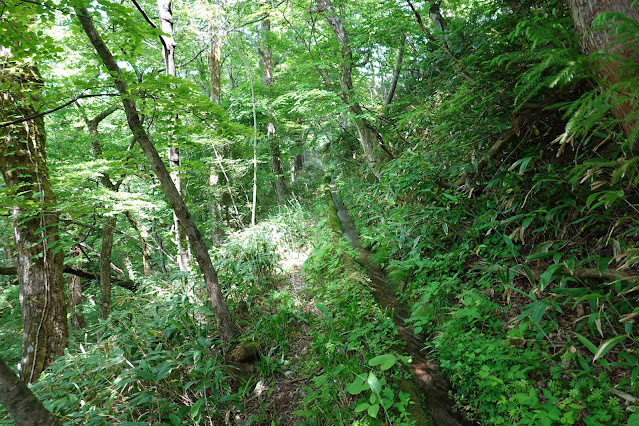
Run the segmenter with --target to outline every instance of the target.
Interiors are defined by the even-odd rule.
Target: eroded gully
[[[447,426],[472,424],[452,411],[454,402],[448,395],[449,385],[439,372],[438,366],[421,353],[425,340],[421,334],[415,333],[412,327],[408,325],[407,320],[410,315],[406,308],[398,299],[394,290],[387,280],[386,275],[380,267],[370,260],[370,251],[361,246],[359,235],[342,201],[339,199],[335,185],[331,183],[330,188],[332,201],[336,208],[338,217],[343,228],[343,233],[357,252],[359,257],[358,261],[364,268],[370,279],[371,289],[376,301],[380,306],[393,312],[393,320],[399,332],[400,337],[405,344],[405,351],[412,359],[409,367],[417,383],[423,391],[425,402],[429,409],[433,424]]]

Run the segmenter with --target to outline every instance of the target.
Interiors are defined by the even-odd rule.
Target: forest
[[[0,424],[33,425],[639,425],[639,248],[639,0],[0,0]]]

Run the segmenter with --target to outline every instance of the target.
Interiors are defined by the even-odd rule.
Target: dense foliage
[[[116,58],[147,132],[168,166],[167,150],[178,147],[180,160],[170,170],[181,178],[181,193],[206,242],[240,335],[230,347],[221,341],[197,266],[180,269],[174,215],[153,169],[140,152],[110,75],[98,60],[68,2],[25,3],[0,0],[0,29],[15,60],[38,66],[45,85],[38,111],[45,112],[77,96],[77,101],[45,115],[47,162],[60,213],[59,251],[65,252],[65,267],[84,271],[82,303],[68,315],[85,314],[87,327],[73,329],[66,354],[51,365],[32,389],[48,408],[69,424],[318,424],[426,424],[425,401],[410,376],[410,361],[392,313],[377,305],[365,266],[344,238],[332,203],[326,203],[327,183],[334,183],[375,262],[384,268],[397,296],[410,312],[408,324],[424,336],[423,349],[449,380],[456,410],[470,420],[488,424],[637,424],[639,417],[638,293],[639,183],[639,65],[636,60],[639,21],[623,13],[602,13],[592,22],[594,34],[606,34],[608,47],[585,53],[570,3],[559,0],[423,1],[173,1],[177,75],[166,75],[156,6],[154,2],[99,1],[90,5],[92,18]],[[5,275],[0,275],[0,357],[13,367],[20,362],[22,335],[18,286],[10,267],[16,266],[13,213],[16,207],[37,211],[38,204],[0,180],[0,266]],[[111,217],[116,221],[112,255],[114,292],[109,319],[98,320],[100,259]],[[258,349],[250,363],[233,360],[233,347],[239,343]],[[363,128],[375,131],[379,163],[373,162],[363,141]],[[272,81],[267,80],[267,51],[272,52]],[[334,17],[338,18],[350,41],[344,44]],[[346,87],[345,69],[351,69],[352,87]]]

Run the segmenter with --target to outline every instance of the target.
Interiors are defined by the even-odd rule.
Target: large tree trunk
[[[139,144],[164,190],[168,200],[186,233],[194,255],[200,267],[209,293],[210,303],[215,316],[221,338],[227,342],[233,339],[238,332],[233,322],[225,300],[220,288],[216,271],[212,264],[206,245],[183,199],[172,180],[170,174],[162,161],[142,124],[134,101],[129,94],[127,85],[121,77],[121,71],[111,53],[98,33],[86,8],[75,7],[75,11],[85,32],[100,58],[113,77],[115,86],[121,95],[129,127],[136,137]]]
[[[62,355],[67,344],[68,334],[63,274],[63,251],[60,246],[58,224],[59,220],[54,193],[49,180],[45,152],[45,138],[44,119],[41,117],[0,129],[0,166],[7,188],[17,196],[12,207],[14,233],[17,255],[17,266],[23,326],[23,347],[20,374],[23,379],[32,382],[38,379],[42,371],[57,357]],[[7,121],[36,114],[33,102],[38,102],[38,95],[42,87],[42,82],[36,67],[21,65],[4,57],[0,72],[0,121]],[[28,200],[34,204],[23,203],[19,200]]]
[[[59,419],[48,411],[36,397],[26,384],[16,376],[0,357],[0,405],[5,408],[17,426],[63,426]]]
[[[319,11],[326,14],[326,18],[337,38],[340,48],[341,59],[340,76],[340,85],[342,98],[352,114],[355,116],[354,120],[358,131],[358,138],[363,151],[372,172],[379,178],[382,165],[392,156],[390,152],[386,147],[380,134],[364,117],[363,109],[353,95],[352,69],[353,67],[353,56],[349,37],[341,20],[334,10],[331,0],[315,0]]]
[[[627,46],[615,45],[614,39],[609,32],[592,31],[592,21],[602,13],[611,12],[617,12],[622,13],[632,19],[639,20],[639,3],[631,8],[632,0],[567,0],[575,28],[579,36],[582,53],[589,55],[596,52],[605,51],[618,55],[626,60],[639,64],[639,52],[636,44],[631,48]],[[612,86],[629,77],[628,72],[619,61],[610,61],[606,58],[601,63],[595,64],[596,70],[600,77],[604,89]],[[613,108],[613,113],[620,122],[624,131],[627,136],[631,134],[636,125],[636,121],[630,118],[631,114],[636,111],[637,105],[625,102]],[[635,151],[639,151],[639,137],[633,143]]]
[[[272,111],[268,111],[271,119],[267,124],[267,137],[272,159],[272,171],[275,176],[277,202],[283,202],[287,192],[287,187],[281,159],[281,151],[274,121],[272,118]],[[261,29],[261,44],[258,51],[262,63],[263,77],[263,84],[265,88],[269,88],[273,86],[274,82],[274,61],[271,47],[268,41],[269,34],[271,30],[269,18],[262,20]]]

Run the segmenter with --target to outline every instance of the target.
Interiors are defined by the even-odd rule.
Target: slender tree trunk
[[[126,211],[125,216],[133,229],[139,233],[142,250],[142,257],[144,274],[148,276],[153,274],[150,251],[151,253],[149,242],[150,237],[149,233],[147,229],[144,225],[140,224],[130,211]],[[161,252],[164,249],[160,247]]]
[[[210,26],[211,40],[211,44],[208,56],[208,60],[210,76],[210,100],[215,103],[219,104],[221,99],[221,48],[224,40],[224,36],[221,30],[212,22]]]
[[[214,313],[221,338],[228,343],[237,335],[237,329],[232,319],[220,287],[216,271],[212,264],[206,245],[183,199],[172,180],[167,168],[162,161],[142,124],[134,101],[130,96],[127,85],[121,77],[121,71],[111,53],[98,33],[86,8],[75,7],[75,11],[85,32],[100,58],[113,77],[115,86],[122,96],[122,100],[129,126],[148,160],[165,192],[168,201],[172,207],[186,233],[194,255],[201,269],[209,295],[211,307]]]
[[[619,12],[632,19],[639,21],[639,3],[631,7],[632,0],[568,0],[568,4],[575,28],[580,38],[581,51],[586,55],[601,51],[613,53],[628,61],[639,65],[639,50],[636,43],[632,47],[627,45],[615,45],[611,32],[593,31],[592,26],[593,20],[602,13],[611,12]],[[608,88],[630,77],[629,73],[620,61],[611,61],[607,58],[595,65],[595,71],[600,75],[602,87]],[[636,113],[637,105],[630,102],[624,102],[613,109],[614,116],[619,120],[624,131],[627,136],[631,135],[636,125],[636,120],[630,117]],[[639,153],[639,137],[632,141],[635,151]]]
[[[117,222],[117,216],[110,216],[104,222],[104,227],[102,235],[102,242],[100,256],[100,285],[99,319],[105,320],[109,317],[111,305],[111,258],[114,236],[115,227]]]
[[[167,274],[168,272],[166,267],[165,256],[165,251],[162,239],[159,234],[157,229],[155,215],[155,209],[152,209],[151,214],[152,212],[151,234],[160,252],[160,268],[163,274]]]
[[[58,418],[47,410],[23,381],[19,379],[0,357],[0,405],[5,408],[17,426],[63,426]]]
[[[287,192],[287,187],[281,159],[281,151],[274,121],[272,118],[272,111],[270,107],[268,113],[270,120],[267,124],[267,139],[271,153],[272,163],[272,171],[275,176],[275,186],[278,202],[283,202]],[[265,88],[273,87],[274,81],[274,64],[272,48],[267,40],[271,31],[270,20],[267,18],[262,21],[261,28],[261,42],[258,51],[261,60],[263,73],[263,84]]]
[[[318,10],[326,14],[326,18],[337,38],[340,48],[341,59],[340,76],[340,83],[342,98],[352,114],[355,116],[354,121],[358,131],[358,138],[363,151],[368,163],[369,167],[376,177],[380,178],[380,170],[382,166],[392,155],[388,149],[384,144],[382,137],[364,117],[363,109],[353,94],[352,70],[353,66],[353,56],[349,37],[341,20],[334,10],[331,0],[315,0]]]
[[[160,28],[163,32],[167,34],[160,37],[162,42],[165,65],[167,75],[176,76],[175,51],[177,44],[173,37],[173,27],[172,0],[157,0],[159,10]],[[174,240],[177,250],[177,261],[179,269],[184,272],[189,272],[189,255],[187,247],[186,238],[179,222],[177,215],[174,212]],[[177,147],[173,130],[169,131],[169,141],[170,147],[168,151],[168,157],[171,170],[171,177],[180,195],[182,191],[180,172],[181,160],[179,147]],[[174,126],[177,121],[177,113],[173,121]]]
[[[77,330],[86,328],[86,320],[84,316],[82,305],[83,298],[82,289],[82,278],[76,275],[72,275],[69,279],[69,309],[71,317],[71,323],[73,328]],[[79,260],[81,255],[81,251],[78,245],[74,245],[71,251],[73,259],[78,259],[74,262],[74,266],[78,269],[80,268],[80,264]]]
[[[400,46],[398,50],[398,55],[396,65],[393,73],[393,77],[388,94],[384,100],[384,105],[388,105],[392,103],[393,98],[396,91],[397,86],[401,69],[403,58],[403,53],[406,37],[403,37]]]
[[[7,188],[21,197],[13,202],[13,225],[17,256],[17,266],[23,326],[23,347],[20,371],[21,378],[30,382],[37,380],[44,369],[57,357],[62,355],[68,339],[67,316],[64,292],[63,265],[63,251],[60,246],[58,225],[59,217],[56,207],[56,200],[48,175],[45,152],[45,136],[44,119],[42,117],[0,129],[0,168]],[[18,117],[32,116],[36,111],[32,103],[39,101],[39,93],[42,87],[42,81],[36,67],[22,65],[3,56],[0,71],[0,121],[9,121]],[[22,203],[20,199],[35,202],[30,205]]]
[[[117,216],[105,218],[102,233],[102,243],[100,255],[100,274],[99,285],[100,291],[99,310],[98,319],[106,320],[110,315],[111,301],[111,258],[115,227],[117,220]],[[115,107],[111,107],[89,120],[86,116],[85,119],[91,139],[92,146],[96,159],[100,158],[103,152],[100,142],[98,128],[99,124],[110,115],[118,109]],[[107,173],[101,173],[101,181],[104,187],[112,191],[117,192],[123,180],[123,177],[115,184]]]

